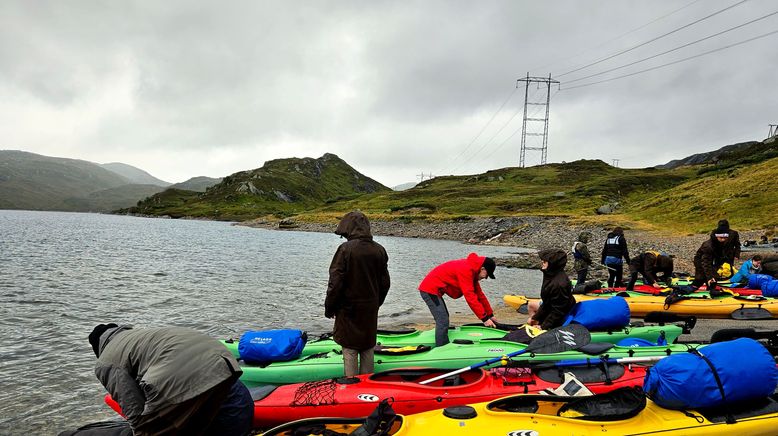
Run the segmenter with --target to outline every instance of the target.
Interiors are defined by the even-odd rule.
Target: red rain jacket
[[[466,259],[452,260],[439,265],[430,271],[419,286],[419,290],[441,297],[445,294],[454,299],[464,296],[467,303],[475,315],[484,322],[493,316],[493,311],[478,282],[478,277],[485,258],[474,253],[470,253]]]

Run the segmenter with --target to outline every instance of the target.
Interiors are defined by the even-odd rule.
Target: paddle
[[[422,381],[420,384],[424,385],[429,383],[474,369],[490,365],[508,358],[531,352],[542,354],[546,354],[557,353],[579,348],[586,345],[592,340],[589,332],[584,326],[577,324],[571,324],[547,331],[534,338],[524,349],[510,353],[504,356],[494,358],[463,368]]]

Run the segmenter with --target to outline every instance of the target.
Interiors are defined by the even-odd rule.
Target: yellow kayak
[[[692,315],[702,318],[762,319],[771,319],[778,318],[778,299],[755,296],[727,296],[711,298],[707,293],[696,293],[692,296],[686,297],[667,305],[665,296],[658,296],[624,292],[618,294],[623,295],[629,306],[630,312],[633,317],[643,317],[650,312],[667,312],[682,315]],[[521,295],[510,294],[502,297],[506,304],[519,310],[524,305],[531,301],[539,301],[539,299],[526,297]],[[611,297],[616,294],[575,294],[576,301],[584,301]]]
[[[491,435],[534,436],[569,435],[586,436],[601,435],[705,435],[718,434],[775,436],[778,425],[778,404],[773,397],[708,411],[681,411],[665,409],[646,399],[639,388],[621,388],[606,394],[586,397],[563,397],[548,395],[517,395],[485,403],[447,408],[411,415],[383,416],[388,435]],[[366,421],[356,419],[320,418],[293,422],[268,431],[264,436],[291,435],[295,429],[316,427],[350,435]],[[734,423],[727,424],[727,418],[734,418]],[[324,434],[312,432],[304,434]]]

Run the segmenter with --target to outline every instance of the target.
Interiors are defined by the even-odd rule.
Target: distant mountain
[[[118,174],[128,180],[131,184],[152,185],[167,187],[171,185],[171,183],[161,180],[151,175],[145,171],[130,165],[122,163],[114,162],[112,163],[100,164],[101,167]]]
[[[184,190],[194,191],[199,192],[205,192],[207,188],[215,185],[221,182],[223,178],[213,178],[202,176],[194,177],[184,182],[174,184],[169,186],[169,188]]]
[[[415,182],[408,182],[392,187],[391,189],[395,191],[401,191],[409,189],[414,187],[419,183]]]
[[[16,150],[0,150],[0,209],[54,210],[69,211],[88,211],[103,212],[134,205],[141,199],[165,189],[160,186],[132,184],[128,178],[98,164],[81,160],[52,157]]]
[[[336,155],[328,153],[319,158],[294,158],[270,160],[263,167],[230,175],[203,193],[176,189],[169,189],[142,201],[137,206],[117,212],[150,215],[205,217],[217,219],[245,219],[272,213],[289,214],[345,199],[352,199],[368,193],[391,191],[387,187],[357,171]]]
[[[753,163],[758,162],[778,156],[778,147],[774,144],[770,145],[757,141],[750,141],[748,142],[738,143],[725,146],[717,150],[709,152],[695,154],[682,159],[674,160],[662,165],[658,165],[654,168],[665,169],[671,169],[687,165],[717,164],[734,163]]]

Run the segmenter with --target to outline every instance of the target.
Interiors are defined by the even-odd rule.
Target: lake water
[[[176,325],[194,328],[218,338],[237,336],[246,329],[300,328],[316,334],[331,330],[332,322],[322,316],[330,259],[342,240],[334,234],[268,231],[220,222],[152,219],[110,215],[0,210],[0,434],[52,434],[84,424],[116,417],[102,401],[105,391],[93,375],[94,356],[86,338],[96,323],[117,322],[143,327]],[[413,322],[433,322],[416,289],[423,276],[439,262],[464,257],[472,250],[486,256],[504,256],[521,248],[474,246],[448,241],[387,237],[375,237],[389,252],[392,287],[379,315],[379,325],[384,327]],[[493,306],[502,306],[501,295],[519,290],[540,289],[541,272],[497,267],[496,280],[481,282]],[[446,301],[451,313],[470,314],[463,299]],[[519,323],[519,318],[500,321]]]

